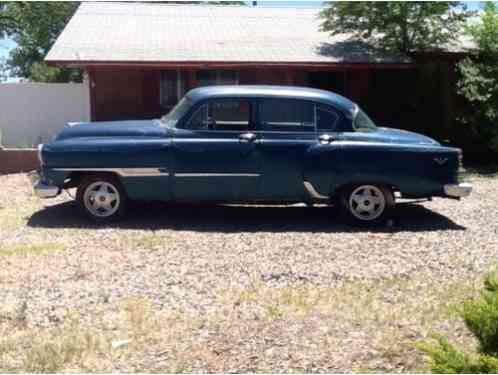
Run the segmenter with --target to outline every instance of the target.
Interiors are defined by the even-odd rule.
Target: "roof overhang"
[[[318,69],[325,70],[344,70],[369,69],[373,68],[378,69],[397,69],[412,68],[416,65],[414,62],[398,63],[387,63],[383,62],[375,63],[356,63],[340,62],[328,63],[306,62],[222,62],[210,61],[200,62],[196,61],[188,62],[166,62],[156,61],[146,62],[124,61],[47,61],[48,65],[54,67],[64,67],[89,69],[112,68],[134,69],[138,68],[161,69],[182,69],[187,70],[210,69],[248,69],[271,68],[310,70]]]

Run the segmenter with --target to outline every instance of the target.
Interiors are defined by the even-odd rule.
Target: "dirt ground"
[[[452,312],[453,305],[475,294],[483,276],[498,264],[498,177],[472,176],[475,192],[463,201],[440,199],[417,205],[407,204],[397,207],[393,225],[371,229],[351,228],[341,222],[334,208],[297,206],[284,207],[210,206],[150,204],[134,205],[126,221],[102,228],[87,222],[68,195],[42,201],[33,195],[26,174],[0,176],[0,372],[91,372],[95,371],[152,372],[330,372],[371,371],[402,372],[423,370],[426,362],[414,345],[434,333],[445,334],[462,345],[473,343],[461,321]]]

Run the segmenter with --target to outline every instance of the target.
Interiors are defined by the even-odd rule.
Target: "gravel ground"
[[[155,370],[202,371],[325,371],[334,372],[359,370],[407,371],[421,368],[421,360],[412,349],[400,349],[397,340],[417,340],[435,330],[465,338],[466,334],[461,325],[442,313],[441,308],[468,295],[468,287],[498,263],[498,178],[473,176],[475,191],[470,198],[460,201],[440,199],[417,205],[399,205],[393,226],[368,230],[351,228],[340,222],[333,208],[296,206],[276,207],[136,205],[127,220],[107,228],[100,228],[88,223],[67,195],[43,202],[33,195],[26,174],[0,176],[0,300],[6,312],[18,311],[22,305],[24,328],[19,332],[52,332],[67,321],[67,311],[77,311],[85,327],[98,326],[95,311],[100,311],[112,321],[122,309],[123,301],[135,298],[147,301],[153,314],[176,314],[202,324],[178,325],[182,339],[169,344],[153,340],[144,347],[131,347],[125,360],[102,361],[89,370],[151,371]],[[5,369],[13,371],[27,369],[19,357],[11,356],[12,362]],[[11,324],[0,315],[0,326]],[[173,330],[171,322],[162,328]],[[88,368],[72,364],[78,370]],[[229,349],[216,349],[217,344]]]

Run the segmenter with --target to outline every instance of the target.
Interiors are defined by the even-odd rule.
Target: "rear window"
[[[356,115],[354,120],[353,125],[355,131],[373,131],[377,129],[376,125],[375,124],[368,116],[363,110],[359,109],[358,113]]]

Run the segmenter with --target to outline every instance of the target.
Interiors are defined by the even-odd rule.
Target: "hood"
[[[430,145],[439,145],[439,143],[433,139],[424,135],[404,130],[384,127],[379,127],[377,130],[378,135],[383,138],[387,138],[391,143],[415,144]]]
[[[92,122],[87,122],[69,123],[56,138],[56,141],[72,138],[89,137],[128,137],[132,136],[141,137],[161,137],[165,135],[167,131],[166,128],[162,127],[159,120],[135,120],[133,121]]]

